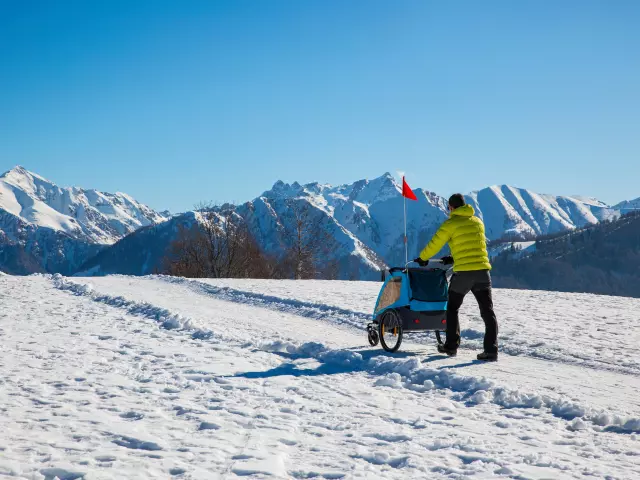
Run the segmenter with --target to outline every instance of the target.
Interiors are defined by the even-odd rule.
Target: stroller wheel
[[[439,345],[443,345],[445,343],[442,340],[441,333],[440,331],[436,331],[435,333],[437,341],[437,342]]]
[[[379,336],[381,344],[384,350],[392,353],[397,351],[402,343],[403,335],[403,331],[401,318],[395,310],[391,309],[385,312],[379,322]]]
[[[368,332],[368,340],[371,346],[374,347],[378,345],[379,341],[379,337],[378,333],[375,329],[371,328]]]

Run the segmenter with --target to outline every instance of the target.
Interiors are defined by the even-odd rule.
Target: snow
[[[640,428],[639,299],[497,289],[495,302],[501,323],[502,354],[498,364],[481,364],[472,359],[482,336],[477,311],[470,300],[462,313],[464,348],[455,359],[434,354],[434,340],[424,335],[407,336],[401,352],[391,356],[367,345],[364,330],[380,284],[372,282],[217,280],[198,281],[164,277],[137,278],[118,276],[92,279],[43,276],[19,277],[0,277],[0,345],[0,478],[58,479],[249,478],[443,479],[448,478],[639,478]]]
[[[519,258],[523,256],[529,255],[535,252],[536,246],[536,241],[524,241],[522,242],[509,242],[501,243],[489,248],[489,257],[493,258],[508,250],[509,250],[513,247],[515,249],[515,253],[513,255],[514,258]]]
[[[82,238],[92,243],[108,245],[141,227],[166,220],[162,216],[123,193],[113,194],[78,188],[62,188],[36,174],[18,166],[0,176],[0,209],[27,223],[57,231],[64,232],[75,238]]]
[[[521,236],[541,235],[579,228],[588,225],[597,223],[612,216],[612,209],[602,202],[588,197],[574,197],[538,194],[529,190],[505,185],[498,186],[494,185],[467,195],[467,200],[475,209],[477,214],[485,223],[488,238],[492,240],[498,239],[504,236]]]
[[[253,234],[260,239],[275,237],[278,224],[270,220],[279,218],[288,207],[285,199],[304,199],[318,211],[316,218],[327,217],[328,233],[335,237],[348,237],[348,241],[338,239],[341,246],[338,258],[352,256],[359,259],[364,268],[371,270],[371,257],[376,256],[389,266],[400,264],[404,260],[403,239],[404,200],[401,194],[401,187],[392,175],[386,173],[380,177],[337,186],[314,183],[303,185],[297,183],[289,184],[280,181],[250,204],[254,206],[264,202],[268,208],[254,211],[256,216],[265,215],[270,218],[256,221]],[[568,197],[538,194],[525,189],[502,185],[490,187],[470,194],[466,197],[485,223],[487,236],[491,241],[505,237],[517,239],[575,229],[611,217],[613,209],[590,197]],[[446,198],[416,187],[417,202],[407,202],[407,224],[408,244],[414,257],[421,250],[448,215]],[[267,241],[269,253],[276,253],[278,242]],[[345,272],[341,272],[341,279],[350,277]],[[367,253],[366,249],[371,250],[374,255]]]
[[[14,184],[10,183],[9,180],[14,180],[14,176],[0,179],[0,196],[1,208],[14,215],[22,218],[28,222],[37,224],[43,227],[50,228],[56,230],[78,233],[80,232],[80,228],[76,222],[71,218],[58,212],[45,203],[36,200],[26,192],[34,192],[33,184],[28,184],[22,177]]]
[[[613,207],[614,209],[619,211],[624,214],[630,212],[640,210],[640,198],[636,198],[638,199],[628,201],[624,201],[620,203]]]

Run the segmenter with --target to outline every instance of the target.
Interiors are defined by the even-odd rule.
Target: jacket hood
[[[475,212],[474,208],[470,205],[466,204],[454,210],[451,213],[452,217],[453,215],[465,217],[469,217],[474,216]]]

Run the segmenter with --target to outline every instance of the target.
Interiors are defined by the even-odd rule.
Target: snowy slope
[[[618,204],[613,208],[620,211],[622,214],[632,211],[640,210],[640,198],[636,198],[638,199],[628,201],[624,201]]]
[[[485,223],[487,237],[492,240],[504,237],[518,239],[549,234],[582,227],[591,224],[596,224],[602,220],[615,217],[616,213],[614,209],[603,203],[591,198],[543,195],[527,190],[503,185],[501,186],[492,186],[468,195],[467,200],[475,209],[477,214]]]
[[[417,337],[394,356],[365,346],[364,325],[379,284],[363,282],[190,281],[170,278],[108,277],[88,280],[44,277],[4,277],[0,278],[4,307],[0,313],[3,356],[0,365],[0,477],[5,478],[72,479],[229,478],[420,479],[474,478],[569,479],[586,478],[630,479],[639,478],[640,386],[638,300],[580,295],[496,290],[496,304],[502,324],[503,355],[497,364],[477,364],[470,349],[453,359],[434,354],[433,340]],[[467,304],[463,313],[464,347],[478,348],[478,312]],[[626,335],[615,337],[622,327]]]
[[[12,267],[18,273],[29,273],[36,270],[30,264],[34,262],[44,271],[69,273],[99,251],[102,246],[109,245],[128,234],[142,227],[164,221],[164,217],[122,193],[113,194],[78,188],[63,188],[19,166],[0,176],[0,251],[18,246],[24,250],[23,254],[33,259]]]
[[[315,228],[320,228],[319,233],[324,235],[331,244],[323,255],[322,264],[326,265],[335,260],[339,266],[339,279],[364,279],[379,278],[379,272],[385,264],[370,247],[338,221],[326,205],[317,205],[317,198],[304,195],[292,195],[283,198],[277,195],[265,195],[238,208],[237,212],[245,218],[254,237],[265,251],[277,258],[281,256],[291,240],[287,238],[286,231],[294,231],[294,218],[287,213],[293,203],[300,209],[308,209],[309,223]]]
[[[127,236],[108,248],[104,249],[79,266],[75,274],[79,276],[97,276],[110,274],[145,275],[156,273],[162,270],[165,261],[170,252],[171,244],[178,239],[180,233],[183,229],[187,231],[199,224],[200,214],[193,212],[177,215],[161,223],[141,228],[132,234]]]
[[[0,176],[0,209],[30,224],[64,232],[73,237],[85,239],[91,243],[110,244],[141,227],[166,220],[161,215],[123,193],[113,194],[78,188],[62,188],[22,167],[17,167]]]
[[[305,198],[318,209],[333,217],[344,228],[389,264],[402,261],[403,203],[400,186],[391,174],[387,173],[378,178],[335,187],[313,183],[308,185],[277,183],[260,197],[270,199]],[[617,213],[611,207],[593,198],[543,195],[528,190],[503,185],[490,187],[467,195],[468,202],[474,206],[478,216],[484,220],[489,241],[507,236],[518,239],[577,228],[613,217]],[[409,243],[413,255],[428,241],[437,228],[447,218],[447,203],[445,198],[417,187],[415,191],[418,201],[407,201],[407,215]]]
[[[271,190],[265,192],[258,201],[277,199],[284,208],[286,199],[297,198],[305,199],[318,210],[331,217],[346,232],[371,250],[388,264],[400,262],[404,260],[404,250],[402,246],[403,224],[403,201],[400,184],[388,172],[382,176],[371,180],[361,180],[352,184],[333,186],[314,183],[303,185],[296,183],[290,185],[278,181]],[[417,202],[408,202],[407,217],[409,244],[417,250],[417,245],[424,243],[446,217],[446,203],[444,199],[430,192],[416,189]]]
[[[522,242],[504,242],[488,248],[489,259],[493,259],[503,253],[509,251],[512,259],[518,259],[530,255],[536,251],[536,241],[524,241]]]

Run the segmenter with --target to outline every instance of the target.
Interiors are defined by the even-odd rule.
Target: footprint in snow
[[[131,411],[124,413],[120,414],[120,418],[131,420],[136,420],[134,421],[140,420],[144,418],[144,414],[138,412],[132,411]]]
[[[201,423],[198,429],[199,431],[208,430],[219,430],[221,427],[219,425],[209,422],[201,422]]]
[[[365,461],[374,465],[387,465],[393,468],[401,468],[405,466],[409,458],[408,456],[395,457],[391,457],[388,453],[384,452],[374,452],[361,455],[352,456],[355,458],[365,460]]]
[[[298,444],[298,442],[297,441],[283,438],[279,439],[279,441],[283,444],[287,446],[294,446]]]
[[[86,474],[85,473],[68,471],[64,469],[58,468],[46,468],[39,471],[45,477],[44,480],[52,480],[56,479],[61,480],[75,480],[84,478]]]
[[[96,456],[95,459],[98,462],[102,463],[113,462],[117,460],[118,459],[114,456],[107,455],[104,455],[100,456]]]
[[[239,455],[235,455],[232,457],[232,460],[249,460],[255,457],[245,454],[241,454]]]
[[[120,446],[131,449],[137,450],[154,451],[158,451],[163,449],[158,444],[154,442],[150,442],[142,441],[138,439],[131,437],[123,436],[119,436],[119,438],[114,439],[112,442]]]
[[[398,434],[400,435],[387,434],[375,433],[373,434],[367,434],[364,436],[377,439],[386,442],[391,443],[395,443],[404,442],[412,440],[412,437],[405,435]]]

